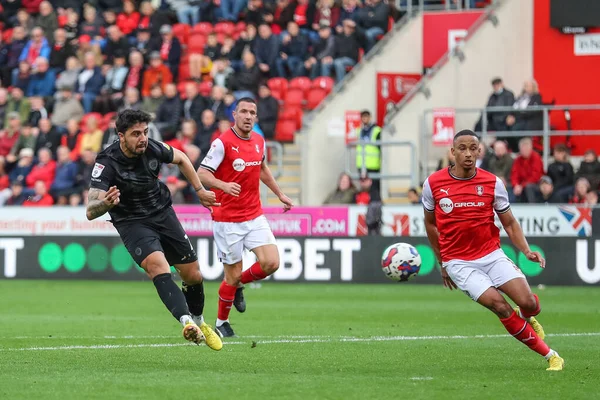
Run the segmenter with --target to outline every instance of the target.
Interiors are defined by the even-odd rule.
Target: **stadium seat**
[[[291,79],[289,83],[289,89],[298,89],[302,91],[306,96],[307,91],[311,88],[312,84],[311,80],[307,77],[298,77]]]
[[[300,107],[292,107],[288,106],[282,108],[279,113],[278,120],[284,120],[295,121],[297,129],[302,129],[302,124],[303,112]]]
[[[276,125],[275,132],[275,140],[281,142],[293,142],[296,130],[296,125],[294,121],[286,120],[279,120]]]
[[[187,45],[190,31],[190,26],[187,24],[183,24],[179,23],[173,25],[173,31],[172,31],[175,37],[177,37],[181,44],[186,45]]]
[[[235,25],[231,22],[219,22],[214,26],[214,30],[217,34],[221,33],[225,35],[230,36],[234,33],[235,29]]]
[[[13,29],[8,29],[2,32],[2,42],[6,44],[11,42]]]
[[[188,62],[184,63],[182,61],[179,66],[179,73],[178,78],[180,81],[187,80],[190,78],[190,69],[189,64]]]
[[[207,22],[200,22],[192,27],[191,32],[191,34],[198,33],[199,33],[205,36],[213,32],[213,25]]]
[[[203,81],[198,84],[198,90],[201,95],[205,97],[209,97],[213,86],[213,82],[211,81]]]
[[[87,126],[87,121],[91,118],[95,118],[99,127],[102,123],[103,119],[103,115],[97,112],[91,112],[89,113],[84,115],[80,122],[80,129],[84,130]]]
[[[103,130],[105,130],[113,117],[117,115],[117,113],[115,112],[109,112],[103,116],[103,120],[102,123],[104,127]]]
[[[315,78],[312,82],[312,88],[319,88],[324,90],[329,94],[335,85],[335,82],[333,78],[324,76],[322,76]]]
[[[316,108],[328,94],[326,90],[319,88],[312,88],[307,95],[307,104],[306,106],[308,110],[312,110]]]
[[[287,91],[288,85],[288,81],[284,78],[278,77],[276,78],[272,78],[267,81],[267,84],[269,88],[270,88],[272,92],[276,92],[278,93],[280,97],[279,98],[274,95],[273,93],[273,97],[277,98],[280,100],[284,98]]]
[[[241,22],[236,23],[235,28],[235,30],[238,34],[246,29],[246,23],[243,21],[239,21]]]
[[[304,93],[302,90],[298,89],[291,89],[287,91],[287,92],[284,96],[284,103],[286,106],[295,107],[293,106],[300,107],[303,105],[304,99]]]
[[[221,32],[220,32],[216,34],[217,38],[217,42],[222,45],[226,36],[231,36]],[[231,32],[234,33],[236,32]]]
[[[192,32],[188,40],[188,52],[195,54],[203,54],[205,44],[207,40],[205,35],[200,33],[196,33]]]

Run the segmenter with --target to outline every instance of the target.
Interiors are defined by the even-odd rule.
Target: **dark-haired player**
[[[513,244],[531,261],[539,262],[541,267],[545,267],[545,261],[539,253],[531,250],[519,224],[512,214],[505,186],[499,178],[492,174],[476,167],[479,150],[479,139],[471,130],[463,130],[455,135],[451,152],[456,160],[455,165],[434,173],[424,182],[422,200],[425,210],[425,221],[428,238],[440,263],[444,285],[450,289],[459,288],[475,301],[494,312],[511,335],[548,360],[550,372],[563,370],[564,360],[543,341],[545,335],[542,327],[534,317],[541,311],[538,297],[532,293],[524,275],[501,249],[499,231],[494,222],[495,212]],[[501,293],[505,294],[519,306],[514,310]]]
[[[202,204],[209,208],[218,205],[214,193],[204,189],[190,160],[180,151],[148,137],[148,124],[152,117],[143,111],[125,110],[119,114],[116,123],[119,140],[98,154],[92,173],[86,214],[88,219],[92,220],[108,212],[116,229],[132,257],[146,272],[153,281],[159,296],[167,308],[182,325],[184,338],[197,344],[203,340],[214,350],[222,349],[222,342],[218,335],[205,323],[202,316],[205,298],[202,278],[196,254],[173,209],[169,190],[158,178],[162,163],[176,164],[195,189]],[[183,280],[183,292],[171,278],[170,265],[175,267]]]
[[[201,181],[215,191],[217,200],[222,205],[213,212],[213,231],[219,257],[224,265],[224,279],[219,290],[218,318],[216,324],[217,331],[224,337],[230,337],[235,335],[228,320],[232,303],[240,313],[245,311],[245,303],[240,285],[263,279],[272,274],[279,268],[279,254],[273,233],[263,213],[260,198],[260,180],[284,203],[284,211],[290,210],[293,205],[291,200],[281,191],[265,161],[265,143],[263,138],[252,131],[257,115],[257,106],[252,98],[243,98],[238,101],[234,113],[235,125],[213,142],[198,171]],[[242,273],[242,259],[244,248],[254,252],[258,261]]]

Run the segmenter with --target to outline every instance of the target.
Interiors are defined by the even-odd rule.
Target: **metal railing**
[[[276,157],[276,163],[277,169],[276,171],[272,171],[273,175],[276,180],[282,176],[283,164],[283,146],[281,143],[273,141],[267,141],[266,143],[267,153],[270,149],[274,150],[275,155],[271,151],[271,158]],[[267,202],[269,189],[265,185],[261,183],[261,191],[260,189],[261,197],[261,201],[264,206]],[[267,154],[264,155],[267,157]]]
[[[483,142],[489,137],[499,138],[522,137],[542,137],[543,151],[542,156],[543,160],[544,170],[548,168],[551,153],[550,144],[550,136],[564,136],[568,137],[577,136],[600,136],[600,130],[552,130],[550,123],[550,112],[557,111],[561,111],[568,114],[570,119],[570,111],[596,111],[600,110],[600,104],[594,105],[552,105],[532,106],[525,109],[516,109],[512,106],[504,107],[462,108],[458,108],[454,109],[456,115],[463,114],[472,114],[476,113],[482,116],[482,123],[481,138]],[[488,124],[487,115],[494,112],[509,113],[517,115],[522,112],[540,112],[542,115],[542,130],[533,131],[531,130],[507,131],[488,131]],[[421,158],[423,167],[421,170],[424,174],[428,174],[428,168],[425,167],[429,161],[429,152],[431,144],[432,133],[429,127],[434,109],[426,109],[423,114],[423,118],[421,122]],[[456,131],[463,129],[469,129],[473,127],[467,127],[456,128]],[[567,119],[568,128],[571,120]]]
[[[385,180],[390,179],[410,179],[412,187],[418,183],[417,174],[417,153],[415,143],[408,141],[376,141],[360,140],[346,144],[345,159],[345,172],[354,179],[358,179],[361,174],[367,173],[366,162],[366,155],[364,150],[364,146],[369,145],[379,146],[380,148],[387,147],[408,147],[410,152],[410,172],[394,174],[376,173],[368,172],[369,178]],[[363,145],[363,151],[361,152],[362,166],[359,174],[359,168],[356,167],[356,146]],[[385,157],[382,156],[382,167],[385,162]]]
[[[450,0],[443,1],[419,0],[416,3],[412,0],[396,0],[396,8],[401,11],[406,11],[410,13],[417,11],[421,12],[426,11],[436,11],[469,10],[478,9],[471,6],[469,1],[458,0],[456,5]],[[499,0],[492,0],[492,4],[496,3]]]

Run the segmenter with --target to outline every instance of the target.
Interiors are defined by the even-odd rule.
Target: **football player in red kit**
[[[522,272],[500,249],[500,232],[494,221],[496,213],[512,242],[529,260],[540,263],[541,268],[545,267],[545,261],[539,253],[531,250],[519,224],[512,214],[506,189],[502,181],[494,175],[475,166],[479,150],[479,140],[475,133],[469,130],[462,130],[455,135],[451,151],[456,160],[454,165],[431,174],[424,183],[422,200],[425,210],[425,222],[427,234],[438,260],[442,266],[441,271],[444,285],[450,289],[460,289],[475,301],[494,312],[509,333],[531,349],[547,359],[549,364],[548,371],[561,371],[565,361],[543,341],[545,335],[542,327],[534,317],[540,313],[539,299],[531,290]],[[507,295],[518,307],[513,309],[502,294]]]
[[[252,131],[257,115],[257,106],[252,98],[243,98],[238,101],[234,113],[235,125],[213,142],[198,171],[201,181],[215,191],[217,200],[222,205],[213,209],[213,231],[219,257],[224,266],[224,279],[219,290],[219,303],[216,330],[223,337],[235,336],[228,319],[233,304],[239,312],[244,312],[246,308],[241,285],[262,279],[274,273],[279,267],[280,261],[275,239],[267,220],[263,213],[260,198],[260,180],[284,203],[284,213],[293,207],[292,201],[281,191],[265,161],[265,143],[263,137]],[[242,259],[244,248],[254,252],[258,261],[242,273]]]

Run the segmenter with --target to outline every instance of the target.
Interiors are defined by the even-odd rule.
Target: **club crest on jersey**
[[[96,178],[100,177],[102,173],[105,168],[105,166],[101,164],[97,163],[95,163],[92,173],[92,177],[95,178]]]
[[[482,196],[484,192],[484,190],[483,186],[479,185],[475,187],[477,195]]]
[[[257,153],[260,153],[260,149],[258,145],[259,144],[255,144],[256,149]]]
[[[158,161],[155,159],[153,159],[149,161],[149,165],[150,169],[155,170],[158,168]]]

